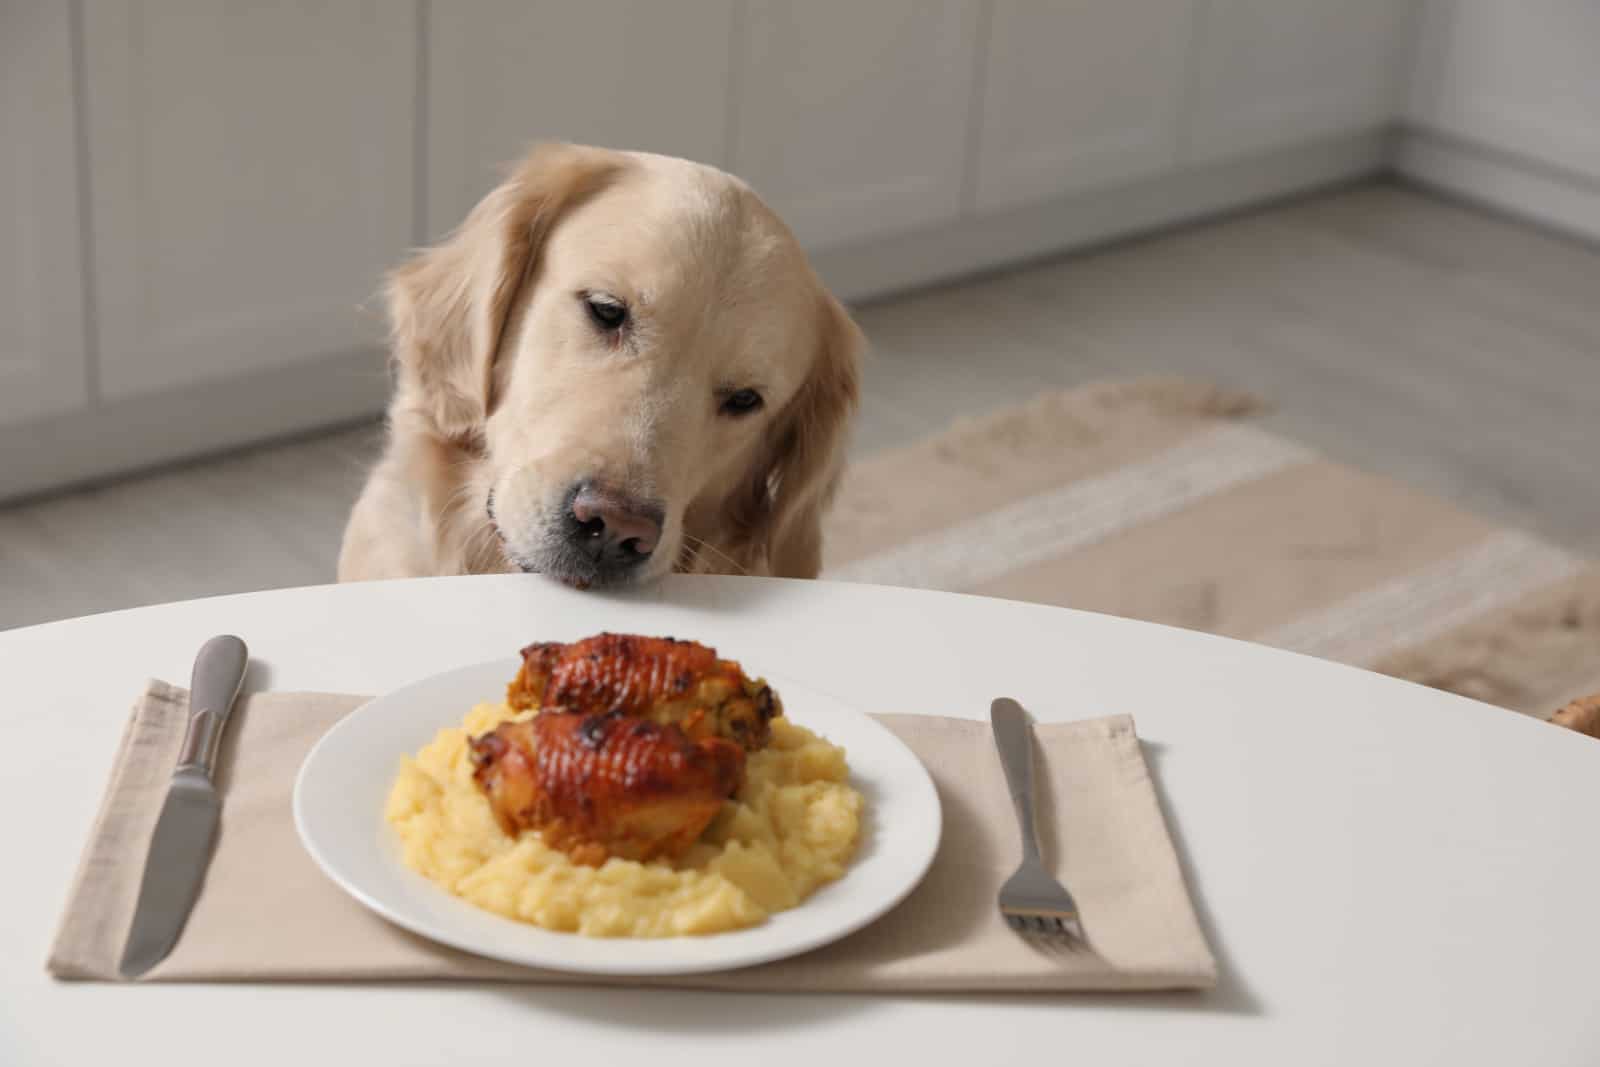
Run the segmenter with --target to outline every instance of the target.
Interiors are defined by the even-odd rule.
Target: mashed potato
[[[546,847],[535,832],[506,836],[474,781],[467,740],[519,715],[505,704],[481,704],[468,713],[462,728],[445,728],[413,758],[405,759],[387,802],[386,818],[399,834],[407,865],[464,899],[496,913],[553,930],[609,937],[660,937],[707,934],[756,925],[775,912],[794,907],[819,887],[842,876],[858,842],[864,798],[849,785],[844,751],[781,717],[773,720],[770,746],[749,756],[746,785],[713,822],[699,843],[676,864],[610,859],[597,869],[574,864],[564,852]]]

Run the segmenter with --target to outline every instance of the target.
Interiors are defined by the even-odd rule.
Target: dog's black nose
[[[643,563],[654,551],[661,535],[663,512],[659,506],[635,500],[600,487],[586,485],[579,488],[571,501],[568,517],[570,542],[603,572],[619,573]]]

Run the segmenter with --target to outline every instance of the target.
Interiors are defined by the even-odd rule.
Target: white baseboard
[[[1566,170],[1520,154],[1412,127],[1403,130],[1397,138],[1392,164],[1395,170],[1412,181],[1559,231],[1590,240],[1600,240],[1600,179]]]
[[[94,409],[0,428],[0,502],[80,485],[163,464],[349,422],[383,412],[390,386],[384,352],[368,350],[341,354],[237,378],[223,379],[172,392],[148,394]]]
[[[1023,208],[967,218],[933,229],[880,239],[857,246],[826,248],[811,257],[824,281],[845,300],[859,302],[1139,234],[1382,172],[1387,164],[1389,134],[1386,129],[1374,129],[1068,196]]]
[[[844,299],[857,302],[1145,232],[1375,173],[1385,165],[1387,133],[1373,130],[1096,191],[1085,192],[1030,207],[963,219],[952,224],[851,247],[824,249],[812,257],[824,279]],[[175,461],[381,414],[390,389],[382,353],[362,350],[255,374],[107,404],[95,410],[0,427],[0,502],[56,490]]]

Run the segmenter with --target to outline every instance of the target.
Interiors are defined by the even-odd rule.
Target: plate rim
[[[781,672],[764,672],[761,676],[781,690],[784,686],[820,696],[870,729],[915,771],[915,788],[922,796],[917,805],[927,812],[931,828],[914,864],[897,868],[911,872],[899,885],[844,921],[728,958],[648,960],[619,964],[608,961],[529,959],[527,952],[498,951],[428,919],[404,912],[376,895],[319,848],[306,807],[307,781],[325,748],[378,704],[424,686],[447,684],[447,679],[497,670],[515,672],[516,657],[496,657],[440,671],[381,693],[351,710],[317,739],[300,763],[291,794],[292,814],[298,841],[321,873],[342,891],[390,923],[432,942],[485,958],[532,970],[618,977],[652,977],[729,972],[800,955],[849,936],[887,915],[923,883],[944,838],[942,801],[926,765],[902,739],[882,723],[832,693]],[[582,938],[588,941],[650,945],[714,945],[717,938],[767,931],[769,925],[804,908],[805,902],[752,927],[706,935],[681,935],[671,938]],[[581,938],[579,934],[549,930],[476,907],[395,860],[399,871],[458,905],[545,936]],[[409,755],[452,722],[442,720],[416,747],[399,749],[394,759]],[[380,807],[374,821],[379,829],[388,830]],[[843,883],[842,878],[813,892],[819,894]]]

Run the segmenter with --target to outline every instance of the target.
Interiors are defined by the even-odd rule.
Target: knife
[[[249,653],[244,643],[235,636],[218,636],[206,642],[197,655],[191,681],[188,722],[178,759],[149,849],[132,925],[118,971],[127,979],[140,976],[167,956],[181,933],[207,869],[220,815],[220,802],[212,777],[223,732],[242,683]]]

